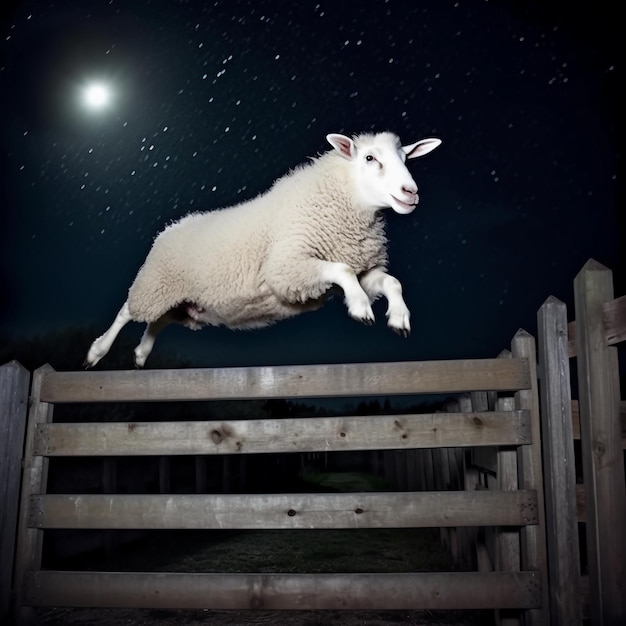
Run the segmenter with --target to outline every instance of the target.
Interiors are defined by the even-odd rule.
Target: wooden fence
[[[574,286],[576,321],[569,324],[567,334],[563,332],[564,317],[562,312],[558,323],[561,355],[565,349],[564,338],[568,337],[567,355],[576,361],[579,398],[572,416],[572,437],[575,429],[580,435],[584,500],[583,498],[580,517],[572,504],[570,487],[567,515],[584,520],[585,529],[588,576],[583,579],[583,589],[588,589],[588,606],[583,607],[596,624],[626,624],[626,493],[623,450],[626,446],[622,417],[626,406],[620,399],[620,383],[618,355],[615,345],[626,339],[626,296],[614,300],[612,272],[593,260],[589,260],[575,279]],[[545,369],[554,379],[550,381],[560,399],[567,393],[561,373],[567,369],[565,365],[558,370],[547,363]],[[567,447],[562,458],[565,465],[573,468],[575,463],[571,445]],[[552,415],[547,415],[548,426],[554,420]],[[558,554],[570,548],[564,544]],[[567,579],[563,578],[560,585],[568,585]],[[563,515],[557,515],[556,520],[563,520]],[[562,529],[555,524],[555,532]]]
[[[534,623],[545,623],[545,553],[534,341],[522,332],[514,341],[514,359],[320,366],[114,372],[56,372],[47,366],[34,372],[26,447],[16,577],[20,605],[177,607],[316,609],[504,608],[535,615]],[[40,570],[42,534],[52,528],[186,528],[366,528],[499,525],[527,538],[517,547],[521,568],[491,572],[472,572],[396,574],[137,574],[117,572],[67,572]],[[472,445],[511,445],[528,459],[528,466],[519,473],[519,490],[508,491],[242,495],[170,494],[146,495],[46,495],[45,478],[49,456],[183,455],[249,453],[253,452],[436,448]],[[485,389],[517,393],[516,409],[490,414],[447,414],[170,423],[114,423],[72,424],[52,422],[54,404],[79,402],[150,401],[351,396],[465,392]]]
[[[70,606],[245,609],[495,609],[499,623],[580,624],[586,614],[594,624],[622,624],[624,616],[624,470],[619,415],[618,358],[609,344],[624,338],[623,301],[596,286],[607,282],[605,268],[590,260],[577,279],[576,293],[579,396],[589,574],[580,578],[577,495],[566,310],[563,304],[550,297],[539,312],[538,358],[533,337],[520,330],[508,351],[496,359],[313,366],[102,372],[56,372],[47,365],[33,373],[24,455],[11,448],[2,450],[7,465],[24,462],[12,598],[16,616],[27,622],[30,606]],[[43,535],[51,529],[201,529],[387,528],[437,526],[463,571],[384,574],[272,574],[144,573],[43,570],[41,566]],[[402,492],[310,494],[58,494],[46,493],[49,457],[204,455],[382,450],[385,472],[406,489]],[[54,406],[67,403],[154,402],[245,399],[393,396],[408,394],[459,394],[446,413],[377,416],[166,422],[54,423]],[[24,382],[29,375],[14,363],[1,368],[0,387],[13,402],[3,402],[3,419],[18,423],[25,406]],[[1,571],[11,571],[12,559],[11,520],[3,520]],[[4,576],[2,590],[3,610],[8,606],[10,589]],[[9,489],[5,511],[16,511],[15,501]],[[589,601],[580,602],[581,590],[587,589]]]
[[[568,323],[566,305],[551,295],[538,312],[538,372],[540,395],[551,623],[567,626],[588,620],[596,626],[626,623],[626,537],[624,471],[624,451],[626,447],[626,402],[620,400],[620,377],[616,345],[626,340],[626,296],[613,298],[612,272],[592,259],[582,269],[574,282],[576,320]],[[450,488],[493,489],[505,483],[506,457],[495,446],[465,449],[415,450],[400,460],[401,468],[387,464],[388,476],[397,478],[398,485],[410,479],[415,463],[418,467],[417,482],[429,489],[446,484]],[[498,565],[498,544],[508,541],[505,533],[494,533],[492,529],[447,529],[442,529],[442,539],[461,565],[489,571]],[[501,408],[511,401],[494,393],[473,392],[448,403],[448,411],[479,412]],[[573,399],[569,364],[574,364],[580,399]]]

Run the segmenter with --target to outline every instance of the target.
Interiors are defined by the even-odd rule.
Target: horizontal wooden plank
[[[367,574],[250,574],[77,572],[41,571],[27,573],[25,603],[31,606],[112,607],[213,609],[276,609],[309,610],[341,609],[352,610],[369,609],[424,610],[457,609],[530,609],[540,607],[541,580],[538,572],[489,572]]]
[[[28,523],[31,528],[117,529],[223,529],[370,528],[475,526],[516,526],[537,524],[537,504],[535,491],[497,491],[485,490],[472,492],[458,491],[431,492],[302,494],[271,494],[255,495],[222,494],[94,495],[32,495],[30,501]]]
[[[621,297],[605,302],[602,308],[602,321],[607,345],[615,345],[626,340],[626,295]],[[568,356],[571,358],[576,357],[576,321],[573,321],[568,324]]]
[[[602,312],[602,319],[608,345],[614,345],[622,341],[626,340],[626,295],[614,299],[604,304]]]
[[[192,455],[214,454],[299,452],[484,446],[493,445],[522,445],[531,443],[529,416],[527,411],[418,414],[390,416],[355,416],[320,418],[297,418],[219,421],[41,424],[37,431],[35,454],[49,456]]]
[[[40,400],[47,402],[173,401],[178,400],[243,399],[388,395],[465,392],[490,390],[507,391],[530,388],[529,363],[524,359],[478,359],[470,360],[320,365],[161,370],[62,372],[49,371],[43,374]]]

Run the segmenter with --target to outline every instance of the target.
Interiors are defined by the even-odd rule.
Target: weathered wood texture
[[[390,395],[430,393],[435,394],[487,390],[506,391],[529,388],[531,384],[529,363],[524,359],[513,359],[505,362],[497,359],[463,360],[306,366],[289,366],[201,369],[68,372],[47,372],[42,381],[42,401],[53,403],[68,402],[152,401],[240,399]]]
[[[332,574],[221,574],[64,572],[41,571],[30,573],[27,582],[28,594],[27,601],[33,605],[168,608],[259,609],[353,609],[437,610],[442,609],[514,608],[527,609],[541,606],[541,579],[537,572],[500,573]]]
[[[30,375],[19,363],[14,361],[0,367],[0,452],[0,623],[7,619],[11,602],[11,589],[17,527],[17,514],[19,505],[21,469],[26,421]]]
[[[542,433],[545,486],[546,520],[550,588],[551,626],[569,626],[582,623],[580,598],[580,565],[575,465],[572,422],[570,372],[567,344],[567,312],[565,304],[550,296],[539,310],[538,319],[540,383],[542,414]]]
[[[496,554],[494,560],[497,570],[506,571],[520,571],[521,567],[520,550],[520,540],[519,529],[507,529],[501,528],[497,534]],[[496,474],[499,488],[504,492],[517,493],[519,488],[517,453],[516,448],[502,447],[496,452],[497,466]],[[511,409],[515,402],[513,398],[502,398],[497,401],[500,410]],[[492,490],[485,493],[493,493]]]
[[[295,418],[223,421],[44,424],[38,425],[35,454],[51,456],[223,454],[246,453],[399,449],[459,446],[516,445],[528,444],[531,440],[528,411],[513,411],[507,412],[449,414],[444,413],[386,416],[355,416],[324,418]]]
[[[42,376],[53,368],[47,365],[34,371],[31,388],[31,404],[29,410],[24,449],[23,473],[20,500],[17,549],[15,563],[15,587],[17,596],[16,600],[17,614],[15,618],[20,622],[30,622],[29,610],[23,600],[24,586],[20,583],[24,580],[26,572],[39,570],[41,566],[43,535],[42,530],[29,527],[28,522],[30,498],[32,494],[45,493],[47,484],[48,464],[48,458],[34,454],[34,443],[38,424],[51,422],[53,414],[53,405],[40,401],[40,393]]]
[[[572,426],[574,439],[578,440],[581,438],[580,425],[580,412],[578,400],[572,400],[571,406],[572,408]],[[621,437],[621,443],[622,449],[626,449],[626,401],[621,401],[619,407],[619,414]]]
[[[494,411],[497,392],[525,392],[536,388],[533,352],[521,356],[467,361],[125,372],[53,372],[49,367],[36,372],[28,450],[42,464],[40,473],[29,471],[22,500],[28,515],[20,521],[26,537],[19,573],[29,603],[61,605],[156,606],[193,607],[195,602],[218,609],[220,602],[232,602],[231,607],[316,608],[493,608],[546,614],[541,588],[547,573],[538,566],[537,550],[531,548],[528,571],[522,571],[519,544],[520,530],[542,523],[543,508],[536,486],[526,489],[514,475],[517,450],[540,444],[534,404],[516,407],[511,397]],[[201,576],[39,572],[40,534],[51,528],[97,529],[278,528],[377,528],[438,526],[453,554],[461,554],[464,529],[488,527],[511,531],[518,544],[516,561],[503,559],[497,564],[514,570],[486,574],[431,573],[422,575],[326,575],[312,578],[284,575],[217,576],[228,588],[206,593],[205,583],[214,579]],[[387,466],[401,492],[329,494],[206,495],[202,494],[64,495],[46,494],[41,478],[48,456],[114,456],[159,455],[167,463],[166,455],[226,455],[225,460],[244,459],[246,453],[304,452],[313,454],[339,450],[376,450],[395,463]],[[52,403],[319,397],[416,394],[420,393],[474,392],[476,398],[490,398],[491,411],[472,411],[471,402],[460,402],[454,413],[416,415],[213,421],[53,424],[50,419]],[[464,459],[469,446],[504,448],[512,478],[506,490],[465,490]],[[247,580],[252,580],[257,599],[251,602]],[[410,477],[415,466],[423,470],[419,480]],[[526,474],[540,477],[540,468]],[[525,462],[537,462],[532,453]],[[164,479],[161,490],[169,490]]]
[[[607,345],[614,345],[626,340],[626,295],[603,303],[601,314]],[[568,324],[568,353],[570,358],[577,356],[576,331],[577,325],[575,320]]]
[[[528,446],[522,446],[517,449],[519,480],[519,489],[537,490],[539,525],[522,527],[520,532],[521,546],[521,566],[523,570],[539,571],[544,580],[548,580],[543,477],[541,438],[541,422],[539,410],[539,392],[536,384],[532,388],[515,392],[515,408],[530,411],[532,444]],[[514,337],[511,345],[513,357],[526,360],[529,364],[531,379],[537,381],[535,339],[525,331],[519,330]],[[534,626],[543,626],[549,619],[549,587],[545,584],[542,588],[542,610],[531,610],[525,617],[525,623]]]
[[[475,492],[443,491],[433,492],[260,495],[201,495],[197,494],[175,495],[33,495],[30,500],[28,525],[35,528],[132,529],[220,529],[224,528],[243,529],[438,527],[489,525],[520,526],[538,523],[536,492],[512,491],[503,493],[488,491]]]
[[[578,374],[581,440],[587,511],[586,519],[590,592],[590,612],[593,623],[611,626],[626,623],[626,493],[619,413],[619,381],[616,348],[608,346],[603,317],[604,304],[613,300],[612,272],[594,260],[589,260],[575,279],[574,286],[577,325],[576,346]]]

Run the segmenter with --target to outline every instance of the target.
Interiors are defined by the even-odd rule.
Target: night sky
[[[408,217],[387,212],[391,272],[402,281],[414,331],[406,340],[387,329],[383,303],[376,304],[377,325],[368,328],[349,318],[340,297],[321,309],[261,330],[237,332],[209,327],[197,333],[172,325],[159,337],[153,353],[174,349],[196,366],[353,362],[486,357],[498,355],[519,327],[536,332],[536,311],[550,294],[572,304],[572,279],[590,256],[612,268],[618,284],[624,285],[623,216],[619,214],[621,152],[617,145],[619,96],[624,71],[618,60],[618,16],[601,2],[560,4],[555,2],[422,1],[296,2],[153,0],[41,0],[3,3],[0,73],[2,208],[0,235],[0,336],[20,337],[89,325],[101,333],[110,325],[155,235],[168,223],[187,213],[234,204],[261,192],[286,171],[328,147],[324,137],[330,132],[396,131],[405,144],[433,135],[445,141],[436,152],[409,164],[422,198],[418,209]],[[89,107],[84,89],[96,81],[109,87],[108,101]],[[131,323],[122,334],[139,336],[144,327]]]

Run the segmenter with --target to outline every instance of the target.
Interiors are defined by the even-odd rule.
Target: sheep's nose
[[[407,194],[411,196],[415,196],[416,195],[418,190],[416,185],[403,185],[402,187],[402,191]]]

